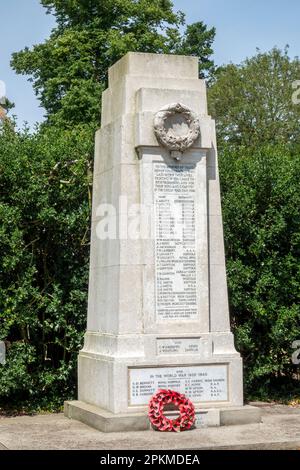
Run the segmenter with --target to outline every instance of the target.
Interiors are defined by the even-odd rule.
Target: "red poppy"
[[[171,390],[159,390],[152,398],[149,403],[149,411],[148,415],[151,423],[157,430],[165,432],[180,432],[191,429],[195,422],[195,409],[192,402],[182,394]],[[175,419],[169,419],[164,414],[165,406],[172,405],[178,408],[180,415]]]

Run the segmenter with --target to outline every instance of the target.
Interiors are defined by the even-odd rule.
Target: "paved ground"
[[[83,424],[67,419],[61,414],[16,417],[10,418],[0,418],[0,450],[36,450],[40,449],[63,450],[79,449],[108,450],[114,449],[125,450],[140,449],[145,450],[176,449],[285,449],[300,450],[300,409],[283,406],[263,406],[263,423],[244,426],[232,426],[216,428],[198,429],[180,434],[170,433],[161,433],[153,431],[105,434],[90,428]]]

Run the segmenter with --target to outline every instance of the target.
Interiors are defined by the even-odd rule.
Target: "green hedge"
[[[93,130],[87,127],[62,132],[56,129],[45,129],[32,135],[27,131],[15,132],[9,125],[0,132],[0,338],[7,344],[7,364],[0,367],[0,407],[35,409],[58,409],[65,399],[76,396],[76,362],[86,324],[91,200],[91,166],[93,147]],[[247,397],[267,398],[282,397],[297,397],[299,388],[296,376],[298,369],[291,364],[292,342],[300,338],[300,158],[300,154],[291,154],[286,148],[272,147],[250,152],[245,149],[234,150],[225,147],[220,156],[220,169],[231,314],[237,345],[244,358]]]
[[[226,147],[220,156],[220,165],[227,265],[232,323],[236,338],[236,344],[244,359],[246,392],[250,396],[259,398],[290,397],[300,396],[299,369],[292,364],[292,342],[300,339],[300,165],[300,154],[291,154],[287,148],[277,146],[251,151],[242,148],[235,150]]]
[[[91,197],[91,157],[93,149],[93,132],[87,127],[68,132],[51,129],[31,135],[28,131],[16,132],[8,124],[0,133],[0,340],[5,340],[7,347],[7,364],[0,367],[0,406],[35,408],[58,407],[66,397],[74,396],[76,384],[76,357],[81,344],[86,321],[88,274],[90,203]]]

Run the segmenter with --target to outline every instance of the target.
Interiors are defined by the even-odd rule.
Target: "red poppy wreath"
[[[148,416],[153,427],[162,432],[180,432],[191,429],[195,422],[195,409],[192,402],[182,394],[171,390],[159,390],[152,398],[149,403],[149,411]],[[175,419],[170,419],[165,416],[164,413],[165,408],[171,405],[179,410],[180,415]]]

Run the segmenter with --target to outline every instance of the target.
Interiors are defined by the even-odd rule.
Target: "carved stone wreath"
[[[200,135],[200,125],[199,120],[196,114],[186,106],[180,103],[175,103],[164,107],[155,115],[154,122],[154,131],[158,141],[162,145],[173,153],[174,152],[174,158],[180,159],[176,153],[182,153],[193,145]],[[168,121],[178,118],[182,122],[174,126],[168,126]],[[182,133],[182,126],[187,127],[186,133]]]

